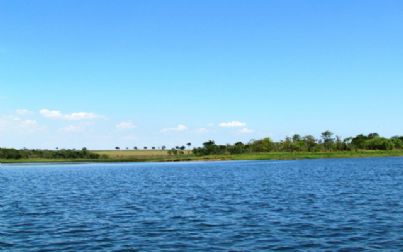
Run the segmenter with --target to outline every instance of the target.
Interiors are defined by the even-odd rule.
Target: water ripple
[[[264,251],[327,250],[350,251],[385,250],[403,251],[403,158],[377,158],[373,159],[356,159],[285,161],[256,161],[165,164],[161,163],[52,165],[3,165],[0,170],[0,250],[23,251],[85,251],[90,250],[113,251],[171,250],[212,251]]]

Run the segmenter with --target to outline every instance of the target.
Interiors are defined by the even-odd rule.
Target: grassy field
[[[167,151],[161,150],[96,150],[92,152],[94,152],[98,154],[105,155],[112,157],[128,157],[147,156],[164,156],[168,155]]]
[[[97,151],[92,151],[104,156],[103,158],[94,160],[82,159],[66,160],[68,159],[30,159],[8,160],[0,160],[0,163],[19,163],[42,162],[163,162],[192,161],[234,160],[289,160],[308,159],[331,158],[350,158],[373,157],[384,157],[403,156],[403,150],[379,151],[355,151],[333,152],[281,152],[259,153],[249,153],[233,155],[212,155],[199,157],[191,154],[191,151],[186,151],[185,154],[176,156],[168,155],[167,151],[157,150],[102,150]]]
[[[94,152],[101,155],[105,155],[111,158],[139,158],[160,157],[165,157],[169,156],[167,150],[100,150],[98,151],[92,151]],[[190,155],[191,151],[186,150],[184,155]]]

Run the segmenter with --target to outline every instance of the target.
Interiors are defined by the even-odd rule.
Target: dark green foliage
[[[51,150],[30,150],[26,149],[20,150],[12,149],[0,148],[0,159],[71,159],[69,160],[78,159],[99,159],[101,156],[98,154],[88,151],[85,147],[81,150],[71,150],[65,149],[53,151]]]
[[[324,132],[321,135],[323,141],[323,145],[326,150],[332,150],[334,148],[333,144],[334,146],[335,139],[333,137],[334,134],[330,131],[328,130]]]
[[[193,151],[194,154],[199,156],[206,155],[219,154],[223,154],[227,153],[227,146],[225,145],[216,145],[214,141],[210,140],[207,142],[203,143],[203,147],[197,148],[196,147]]]
[[[184,155],[185,153],[184,151],[179,148],[172,148],[172,149],[167,151],[167,154],[170,155]]]
[[[269,152],[273,150],[274,149],[274,145],[273,141],[269,138],[265,138],[261,140],[256,140],[251,142],[249,146],[251,151],[254,152]]]
[[[402,149],[403,149],[403,136],[395,136],[391,138],[391,140],[395,148]]]
[[[238,142],[232,145],[216,145],[213,140],[204,143],[202,147],[193,149],[193,153],[197,156],[211,155],[230,154],[254,153],[277,152],[331,152],[340,151],[363,150],[382,150],[403,149],[403,136],[396,136],[389,139],[382,137],[377,133],[373,133],[366,135],[361,134],[356,136],[343,139],[339,136],[335,136],[331,131],[326,131],[321,134],[321,139],[315,139],[315,137],[308,135],[303,137],[300,135],[296,134],[291,137],[287,137],[283,140],[279,142],[273,142],[270,138],[266,138],[259,140],[252,140],[247,144],[240,142]]]
[[[370,138],[370,139],[366,141],[366,149],[373,150],[392,150],[394,147],[393,141],[392,140],[381,137],[373,137],[375,138]]]
[[[247,146],[241,142],[238,142],[233,145],[228,145],[227,148],[229,153],[232,154],[240,154],[245,152],[247,148]]]

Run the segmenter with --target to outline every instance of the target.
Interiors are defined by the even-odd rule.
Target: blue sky
[[[352,1],[239,1],[235,0],[195,1],[117,1],[87,0],[33,1],[5,0],[0,2],[0,146],[7,147],[52,148],[57,147],[107,149],[115,147],[178,145],[188,142],[198,145],[205,140],[215,139],[219,144],[268,136],[276,140],[295,133],[318,135],[327,128],[344,137],[361,133],[377,132],[387,136],[403,134],[403,1],[381,1],[360,0]]]

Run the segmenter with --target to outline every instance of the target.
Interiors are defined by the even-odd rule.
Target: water
[[[6,251],[75,251],[98,250],[104,251],[151,250],[223,251],[280,250],[403,250],[403,158],[375,158],[371,159],[342,159],[287,161],[258,161],[191,163],[77,164],[61,165],[1,165],[0,170],[0,248]]]

